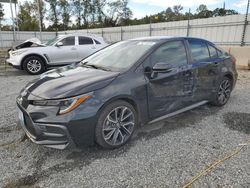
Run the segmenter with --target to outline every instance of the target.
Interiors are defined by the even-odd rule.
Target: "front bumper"
[[[6,62],[14,66],[20,66],[21,64],[21,63],[18,58],[16,58],[12,56],[10,56],[10,57],[6,59]]]
[[[57,124],[40,123],[36,123],[32,121],[32,119],[22,106],[20,106],[17,102],[18,110],[18,122],[23,129],[30,140],[35,143],[41,145],[48,147],[59,149],[64,149],[70,147],[75,147],[75,145],[71,138],[71,137],[68,130],[66,126]]]

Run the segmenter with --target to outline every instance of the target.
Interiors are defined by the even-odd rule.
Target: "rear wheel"
[[[43,73],[46,70],[44,60],[41,58],[37,56],[30,56],[28,57],[24,60],[23,66],[24,70],[30,74],[35,75]]]
[[[225,77],[224,77],[220,83],[217,91],[216,98],[212,103],[212,104],[217,106],[221,106],[225,105],[228,101],[229,100],[232,89],[232,82],[229,78]]]
[[[103,109],[101,113],[97,124],[96,127],[95,133],[96,137],[96,142],[102,147],[106,149],[112,149],[117,148],[127,143],[132,136],[134,131],[137,124],[137,114],[133,106],[130,104],[124,101],[117,101],[115,102],[110,104]]]

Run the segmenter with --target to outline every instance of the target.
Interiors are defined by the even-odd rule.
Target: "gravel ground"
[[[0,94],[0,157],[1,163],[0,174],[0,187],[106,187],[181,187],[202,170],[214,161],[222,158],[227,154],[231,153],[241,144],[250,139],[250,72],[240,71],[237,85],[228,104],[221,108],[206,105],[153,125],[146,125],[142,128],[139,128],[130,143],[119,149],[108,151],[103,150],[97,147],[86,148],[81,150],[55,150],[33,144],[26,138],[23,131],[16,125],[15,98],[22,87],[35,77],[27,75],[19,71],[11,70],[8,74],[0,72],[0,83],[1,87]],[[194,183],[192,187],[250,187],[250,146],[244,149],[236,156],[226,161],[211,172]]]

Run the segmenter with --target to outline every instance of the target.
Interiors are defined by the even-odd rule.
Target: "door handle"
[[[72,47],[71,50],[76,50],[76,48],[74,47]]]

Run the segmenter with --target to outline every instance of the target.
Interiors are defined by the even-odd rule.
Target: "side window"
[[[102,44],[100,42],[94,39],[95,43],[98,44]]]
[[[75,37],[73,36],[69,37],[67,37],[61,40],[60,42],[64,43],[63,44],[63,46],[74,46],[75,44]]]
[[[205,61],[209,59],[210,58],[208,48],[205,42],[197,40],[188,40],[191,52],[192,57],[195,63],[196,62]]]
[[[210,58],[217,58],[218,56],[217,52],[218,50],[214,47],[208,44],[209,51],[210,55]]]
[[[167,43],[161,46],[149,56],[149,57],[145,62],[146,66],[150,66],[151,68],[157,63],[167,63],[173,66],[173,67],[177,67],[184,64],[187,64],[187,57],[185,47],[182,41],[170,41],[172,42],[167,42]]]
[[[222,51],[219,49],[217,49],[217,53],[219,57],[222,57],[224,55],[223,51]]]
[[[91,38],[87,37],[78,36],[80,37],[78,37],[79,41],[79,45],[84,45],[93,44],[93,40]]]

